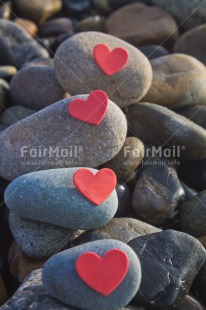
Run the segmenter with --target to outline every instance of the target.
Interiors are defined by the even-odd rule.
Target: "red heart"
[[[115,188],[117,183],[117,179],[115,173],[111,170],[106,168],[99,170],[94,176],[93,172],[88,169],[84,168],[81,168],[75,172],[73,178],[74,183],[77,188],[81,193],[85,197],[96,205],[99,205],[106,200],[113,191]]]
[[[108,97],[106,93],[101,90],[96,90],[92,92],[91,92],[87,100],[80,99],[76,99],[71,102],[68,108],[68,110],[71,116],[81,121],[89,123],[95,125],[99,125],[106,113],[108,105]]]
[[[119,249],[112,249],[106,253],[102,259],[96,253],[92,252],[87,252],[81,255],[78,259],[76,263],[76,269],[79,276],[86,284],[99,293],[105,296],[109,295],[112,292],[121,284],[125,277],[128,271],[129,266],[129,262],[128,257],[126,253]]]
[[[94,58],[98,65],[104,73],[108,75],[112,75],[124,68],[128,61],[129,57],[127,50],[121,47],[113,49],[111,52],[109,48],[106,44],[99,44],[95,46],[93,53]]]

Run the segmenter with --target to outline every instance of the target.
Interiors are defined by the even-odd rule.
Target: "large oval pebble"
[[[20,217],[27,219],[34,220],[59,226],[71,229],[91,229],[100,227],[110,221],[117,211],[118,201],[116,190],[114,190],[108,198],[101,204],[96,206],[80,193],[75,186],[73,180],[73,175],[79,168],[71,168],[69,169],[57,169],[35,172],[22,176],[14,180],[7,188],[5,194],[5,201],[9,209],[15,213]],[[98,170],[92,169],[91,170],[94,174]]]

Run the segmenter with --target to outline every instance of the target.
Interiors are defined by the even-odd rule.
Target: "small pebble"
[[[140,139],[133,137],[127,137],[123,146],[119,153],[111,160],[103,165],[102,167],[104,167],[112,169],[116,174],[118,179],[123,181],[127,181],[131,176],[132,174],[138,167],[141,163],[144,157],[144,145]]]
[[[48,0],[44,1],[40,0],[30,0],[29,2],[26,0],[14,0],[14,5],[16,10],[18,14],[18,16],[25,18],[32,21],[36,23],[41,23],[50,18],[60,11],[62,7],[62,3],[61,0]]]
[[[40,35],[43,37],[57,36],[62,34],[67,33],[73,30],[73,24],[71,19],[64,17],[60,17],[62,18],[57,18],[47,21],[40,25],[39,30]]]
[[[17,18],[16,20],[15,18],[15,23],[22,28],[29,34],[33,37],[37,34],[38,29],[35,23],[29,20],[21,18]]]

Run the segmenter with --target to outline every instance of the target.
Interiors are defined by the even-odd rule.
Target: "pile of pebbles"
[[[206,306],[205,288],[206,282],[206,69],[205,37],[206,33],[206,4],[200,0],[38,0],[4,0],[0,6],[0,226],[0,309],[5,310],[45,310],[148,310],[153,309],[204,310]]]

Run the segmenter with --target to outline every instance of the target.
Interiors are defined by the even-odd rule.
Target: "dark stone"
[[[193,188],[199,192],[204,190],[205,188],[206,190],[206,173],[205,175],[206,167],[206,159],[203,160],[194,162],[192,164],[188,162],[181,162],[180,168],[178,172],[180,179],[189,186]]]
[[[198,125],[206,129],[206,106],[202,105],[193,105],[195,106],[184,107],[176,110],[177,113],[182,115],[186,117]]]
[[[206,190],[200,193],[194,197],[188,200],[183,204],[181,205],[180,212],[180,217],[179,221],[181,230],[195,237],[199,237],[205,235],[206,235]]]
[[[184,190],[179,180],[175,169],[165,164],[159,166],[160,159],[155,165],[153,158],[146,162],[139,172],[136,185],[133,193],[132,204],[134,210],[140,218],[149,223],[156,226],[162,225],[167,219],[174,217],[177,207],[180,203],[184,201],[185,195]]]
[[[149,0],[106,0],[108,1],[108,5],[113,9],[115,10],[119,8],[128,4],[138,2],[138,3],[151,4],[151,1]]]
[[[83,13],[88,12],[92,7],[92,5],[91,0],[63,0],[63,7],[66,11],[68,14],[73,15],[77,15],[77,16],[82,14]]]
[[[177,308],[177,310],[204,310],[205,308],[196,300],[190,296],[188,295]]]
[[[179,150],[179,154],[176,154],[175,157],[180,157],[183,159],[190,161],[197,161],[206,158],[206,130],[187,119],[164,107],[152,103],[140,102],[128,108],[127,112],[128,126],[134,134],[146,144],[150,143],[162,145],[166,148]]]
[[[149,59],[153,59],[163,56],[168,55],[169,53],[165,48],[157,45],[146,45],[144,46],[140,46],[138,47],[141,52]]]
[[[167,307],[175,307],[184,299],[187,294],[194,279],[204,262],[206,257],[206,251],[198,240],[184,233],[171,230],[167,230],[165,231],[140,237],[133,240],[128,243],[139,257],[142,268],[142,281],[138,292],[135,299],[150,307],[155,307],[158,309],[163,309]]]
[[[185,200],[192,198],[197,195],[198,192],[192,188],[186,185],[185,183],[181,182],[181,184],[184,190],[185,194]]]
[[[132,211],[131,203],[132,197],[131,192],[127,184],[125,183],[121,184],[117,184],[116,188],[118,199],[118,207],[115,217],[127,217]]]
[[[57,18],[47,21],[39,26],[39,32],[42,37],[56,36],[67,33],[73,30],[73,24],[71,19],[64,17],[60,17],[62,18]]]

